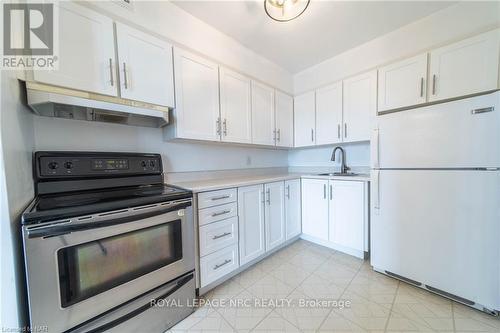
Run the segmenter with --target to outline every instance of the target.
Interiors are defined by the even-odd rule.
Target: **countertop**
[[[265,183],[281,181],[302,178],[325,179],[360,181],[370,181],[370,176],[367,174],[361,174],[354,176],[320,176],[316,174],[298,173],[279,173],[281,174],[260,175],[233,177],[224,177],[211,179],[176,182],[169,182],[169,184],[189,190],[195,193],[209,191],[218,190],[228,188],[255,185]]]

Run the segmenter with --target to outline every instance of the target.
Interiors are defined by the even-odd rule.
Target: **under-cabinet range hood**
[[[26,81],[27,103],[32,110],[38,115],[43,116],[82,120],[114,123],[137,126],[156,127],[162,127],[168,124],[169,120],[169,111],[168,107],[111,96],[71,89],[30,81]]]

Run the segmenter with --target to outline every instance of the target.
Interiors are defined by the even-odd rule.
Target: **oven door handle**
[[[102,325],[85,332],[87,333],[92,333],[105,332],[135,317],[139,315],[154,306],[160,301],[165,299],[176,292],[195,277],[193,274],[189,274],[181,280],[177,282],[175,286],[174,286],[165,293],[156,298],[153,299],[147,303],[120,317]],[[86,325],[84,323],[80,325],[69,330],[63,333],[69,333],[75,330],[77,331],[82,325]],[[105,313],[100,316],[107,314]]]
[[[101,228],[130,222],[153,217],[164,214],[191,206],[192,204],[191,200],[186,200],[182,201],[176,202],[163,206],[159,206],[159,209],[157,209],[139,214],[132,215],[116,218],[111,218],[106,220],[91,222],[78,222],[73,224],[73,222],[49,225],[38,227],[34,227],[27,230],[27,234],[30,239],[34,238],[58,236],[77,231],[81,231]]]

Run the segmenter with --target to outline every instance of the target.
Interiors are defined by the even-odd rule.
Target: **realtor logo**
[[[55,37],[56,28],[54,11],[55,7],[53,3],[3,3],[3,35],[3,51],[2,68],[5,69],[55,69],[55,65],[57,58],[55,54],[54,42],[57,41]]]

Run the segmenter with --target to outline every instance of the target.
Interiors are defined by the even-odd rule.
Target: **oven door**
[[[48,326],[49,331],[56,332],[64,331],[105,312],[176,278],[194,269],[194,229],[191,199],[173,202],[169,202],[74,218],[68,220],[23,227],[24,244],[31,326]]]

